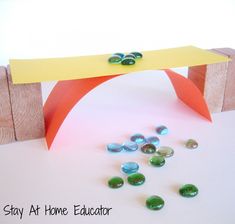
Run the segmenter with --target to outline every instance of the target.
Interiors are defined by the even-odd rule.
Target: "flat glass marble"
[[[136,151],[138,148],[138,144],[136,142],[130,141],[128,141],[124,143],[123,144],[122,146],[124,150],[131,152],[132,151]]]
[[[152,144],[154,144],[156,146],[160,144],[160,139],[156,136],[152,136],[147,138],[146,137],[146,142]]]
[[[136,173],[139,169],[139,165],[135,162],[126,162],[125,164],[124,162],[121,166],[121,169],[124,173],[129,174]]]
[[[179,190],[180,195],[184,197],[189,197],[187,198],[191,197],[195,197],[198,193],[198,189],[195,185],[191,184],[185,184],[187,185],[183,185]]]
[[[146,143],[146,139],[145,139],[144,135],[140,134],[135,134],[131,136],[130,139],[132,141],[138,143],[136,144],[141,144]]]
[[[162,125],[156,128],[156,132],[160,135],[164,135],[168,134],[168,128],[166,126]]]
[[[112,177],[110,180],[109,178],[108,185],[110,188],[114,188],[114,189],[122,187],[124,183],[124,180],[120,177],[119,177],[115,176],[117,177]]]
[[[114,55],[112,56],[108,59],[108,61],[109,63],[114,64],[120,64],[122,62],[122,58],[118,55]]]
[[[174,155],[174,150],[170,147],[166,146],[162,146],[158,148],[157,153],[159,155],[165,157],[170,157]]]
[[[134,59],[130,57],[125,57],[121,62],[122,65],[134,65],[135,63],[135,59]]]
[[[147,143],[141,146],[141,151],[146,154],[152,154],[156,152],[156,146],[153,144]]]
[[[135,59],[137,57],[133,54],[128,54],[124,57],[127,58],[129,57]]]
[[[107,149],[109,152],[118,153],[116,152],[121,152],[123,150],[123,146],[121,144],[115,143],[111,143],[107,145]]]
[[[134,174],[130,174],[127,179],[129,184],[134,185],[132,186],[137,186],[142,185],[145,181],[145,176],[143,174],[139,173],[132,173]]]
[[[143,54],[139,52],[133,52],[129,53],[135,55],[136,59],[139,59],[143,57]]]
[[[156,195],[152,195],[154,196],[149,196],[151,197],[147,198],[146,203],[146,207],[150,209],[151,210],[161,210],[159,209],[163,208],[164,204],[164,200],[160,197]]]
[[[185,145],[188,149],[196,149],[198,146],[198,144],[196,140],[192,139],[188,139],[188,140]]]
[[[120,56],[122,58],[126,57],[125,56],[125,54],[123,53],[117,52],[119,53],[114,53],[113,56],[116,55]]]
[[[165,163],[165,158],[162,156],[153,156],[149,159],[149,163],[153,166],[158,167],[162,167]]]

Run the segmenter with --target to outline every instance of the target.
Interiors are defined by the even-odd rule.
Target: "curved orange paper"
[[[46,139],[49,150],[55,138],[57,133],[63,122],[68,114],[78,101],[90,91],[98,85],[120,75],[114,75],[112,76],[108,76],[66,81],[59,81],[54,88],[48,98],[44,107],[44,111],[46,130]],[[209,114],[208,108],[204,99],[201,93],[193,83],[192,81],[170,70],[165,70],[174,88],[179,99],[180,99],[190,107],[211,121],[210,112]]]

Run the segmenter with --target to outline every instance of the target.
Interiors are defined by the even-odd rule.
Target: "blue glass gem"
[[[115,53],[112,55],[117,55],[121,57],[122,58],[126,57],[125,56],[125,55],[126,54],[122,53],[117,52],[119,53]]]
[[[130,141],[126,141],[128,142],[124,142],[123,145],[122,144],[124,150],[129,151],[136,151],[138,148],[138,144],[136,142]]]
[[[110,152],[116,152],[114,153],[118,152],[121,152],[123,149],[122,145],[117,143],[111,143],[107,145],[107,150]]]
[[[165,135],[168,134],[168,128],[166,126],[162,125],[156,128],[156,132],[161,135]]]
[[[160,141],[160,139],[159,138],[155,136],[150,136],[152,137],[149,137],[146,139],[147,143],[154,144],[155,146],[159,145]]]
[[[125,164],[124,162],[121,166],[121,169],[124,173],[129,174],[136,173],[139,169],[139,165],[135,162],[126,162]]]
[[[138,143],[136,144],[141,144],[146,143],[146,139],[145,139],[144,135],[140,134],[135,134],[131,136],[130,139],[132,141]]]

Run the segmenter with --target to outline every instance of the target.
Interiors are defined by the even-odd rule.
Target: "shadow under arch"
[[[101,84],[120,75],[113,75],[111,76],[107,76],[75,80],[63,81],[59,81],[55,86],[49,96],[44,106],[44,112],[46,132],[46,141],[49,150],[59,130],[65,119],[74,106],[78,103],[80,99],[96,87]],[[175,72],[168,69],[164,70],[171,82],[178,98],[191,108],[197,112],[210,121],[212,121],[208,107],[204,99],[202,94],[192,81]]]

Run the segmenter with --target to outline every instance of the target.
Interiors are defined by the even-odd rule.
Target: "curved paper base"
[[[59,81],[53,89],[47,100],[45,105],[44,110],[46,129],[46,140],[49,150],[56,136],[59,129],[63,123],[66,117],[71,110],[81,98],[98,85],[120,75],[115,75],[113,76],[108,76],[76,80],[64,81]],[[211,117],[205,101],[201,93],[193,83],[192,81],[170,70],[165,70],[174,88],[179,99],[206,118],[211,121]]]

